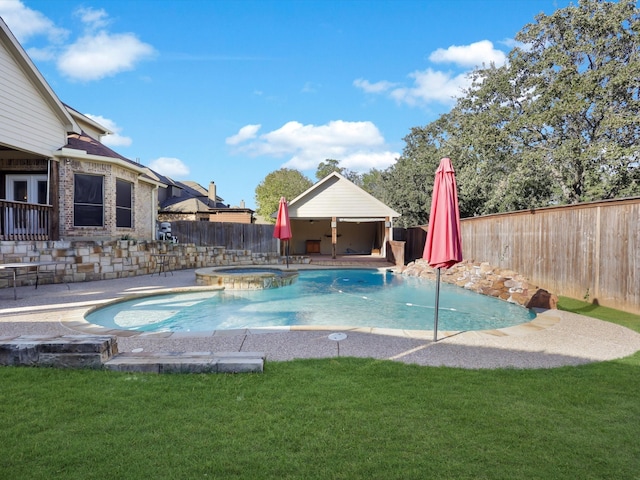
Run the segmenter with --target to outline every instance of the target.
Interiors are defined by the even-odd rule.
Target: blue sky
[[[271,172],[283,167],[298,169],[314,182],[317,165],[328,158],[339,160],[342,166],[355,171],[388,168],[402,152],[404,139],[412,127],[426,125],[451,108],[454,98],[466,84],[465,73],[484,62],[503,63],[515,35],[540,12],[548,14],[569,4],[568,0],[121,0],[0,0],[0,14],[61,100],[115,132],[102,140],[114,150],[177,180],[195,180],[205,186],[215,180],[218,194],[233,207],[244,201],[248,207],[255,208],[255,187]]]

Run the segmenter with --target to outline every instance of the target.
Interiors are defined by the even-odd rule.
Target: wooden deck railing
[[[51,240],[51,218],[54,210],[51,206],[10,201],[4,200],[0,200],[0,240],[11,240],[15,241],[34,240]]]

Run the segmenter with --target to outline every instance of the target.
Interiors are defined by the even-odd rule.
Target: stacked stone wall
[[[0,241],[0,263],[25,263],[46,262],[51,264],[42,266],[41,270],[48,274],[40,279],[41,283],[68,283],[123,278],[154,273],[158,266],[154,254],[163,253],[171,254],[169,269],[174,270],[233,265],[275,265],[283,263],[283,258],[276,253],[253,253],[249,250],[231,250],[218,246],[197,246],[193,244],[173,244],[161,241],[143,242],[132,240],[118,240],[114,241]],[[35,275],[18,275],[17,285],[29,285],[35,283]],[[8,274],[0,276],[0,288],[10,286],[12,281]]]

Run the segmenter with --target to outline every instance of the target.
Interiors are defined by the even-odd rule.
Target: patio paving
[[[182,270],[166,276],[148,275],[121,279],[68,284],[52,284],[18,287],[15,301],[11,289],[0,289],[0,339],[26,335],[52,335],[105,334],[116,335],[119,352],[262,352],[268,361],[284,361],[301,358],[322,358],[346,356],[386,359],[428,366],[445,366],[475,369],[482,368],[547,368],[618,359],[640,351],[640,334],[615,324],[561,311],[544,311],[531,323],[494,331],[439,332],[438,342],[433,343],[433,332],[359,328],[355,329],[298,327],[289,329],[220,331],[196,333],[141,333],[106,329],[88,324],[83,315],[92,307],[133,293],[150,292],[195,286],[195,270]],[[382,268],[391,266],[381,259],[347,259],[355,266]],[[292,265],[292,268],[316,268],[319,263],[308,265]],[[337,340],[330,334],[342,331],[347,337]]]

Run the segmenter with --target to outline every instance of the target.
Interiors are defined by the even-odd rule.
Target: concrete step
[[[156,373],[263,373],[265,354],[256,352],[134,352],[118,353],[103,364],[105,368],[116,371]]]

